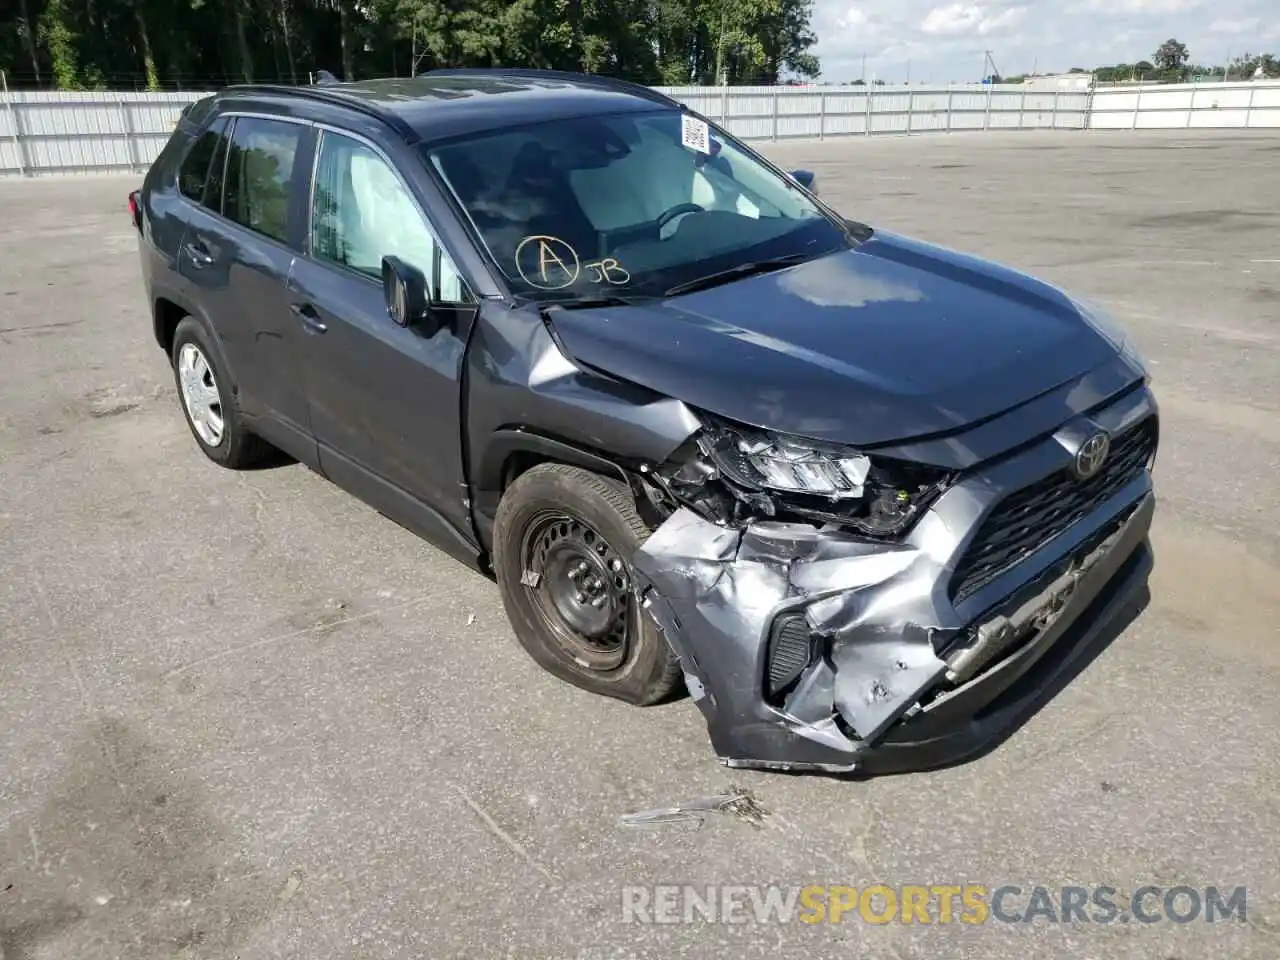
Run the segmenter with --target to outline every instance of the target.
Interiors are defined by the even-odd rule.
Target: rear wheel
[[[179,322],[174,333],[171,359],[176,383],[185,416],[192,433],[203,452],[214,462],[233,470],[260,463],[274,451],[270,445],[247,429],[235,405],[229,377],[213,339],[198,320],[188,316]]]
[[[628,491],[621,483],[581,469],[560,464],[543,464],[524,473],[506,490],[497,512],[494,535],[494,567],[507,613],[519,642],[538,663],[555,675],[586,690],[640,705],[653,704],[669,695],[680,678],[679,664],[656,625],[640,610],[633,592],[630,558],[651,532],[637,514]]]

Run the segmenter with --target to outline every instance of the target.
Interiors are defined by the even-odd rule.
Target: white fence
[[[678,87],[661,89],[743,138],[770,140],[987,130],[1069,129],[1132,129],[1198,127],[1280,127],[1280,81],[1194,85],[1102,88],[1092,91],[1039,89],[1018,85],[935,87],[931,86],[770,87]],[[167,139],[183,105],[205,95],[201,93],[11,92],[0,101],[0,175],[146,169]]]
[[[1280,128],[1280,81],[1247,81],[1226,83],[1163,85],[1096,89],[1089,120],[1089,129]]]
[[[915,133],[991,129],[1082,129],[1086,123],[1089,95],[1087,91],[1038,91],[1019,85],[973,86],[955,87],[887,86],[815,87],[676,87],[660,89],[745,139],[825,138],[832,136]]]
[[[0,103],[0,175],[145,169],[154,159],[170,135],[184,105],[204,95],[197,93],[32,92],[12,90]]]

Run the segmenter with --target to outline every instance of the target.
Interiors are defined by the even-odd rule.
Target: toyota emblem
[[[1104,463],[1109,452],[1110,442],[1110,436],[1105,432],[1098,432],[1089,437],[1081,446],[1075,455],[1074,472],[1078,479],[1084,480],[1096,475]]]

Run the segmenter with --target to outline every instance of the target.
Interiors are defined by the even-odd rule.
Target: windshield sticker
[[[522,279],[531,286],[547,290],[556,290],[566,288],[576,282],[581,272],[581,264],[575,249],[560,238],[544,235],[532,235],[524,238],[517,246],[515,252],[516,267]]]
[[[586,269],[591,279],[596,284],[624,285],[630,282],[631,276],[615,258],[609,258],[583,263],[574,248],[562,239],[547,235],[531,235],[521,240],[515,251],[516,267],[522,279],[531,286],[546,290],[558,290],[572,286]]]
[[[681,116],[681,139],[684,147],[705,155],[711,153],[709,129],[708,125],[705,121],[685,113]]]

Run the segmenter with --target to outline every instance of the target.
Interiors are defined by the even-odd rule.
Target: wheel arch
[[[475,492],[473,508],[475,524],[485,550],[492,549],[492,531],[498,503],[506,489],[522,474],[543,463],[558,463],[582,468],[621,481],[630,489],[630,478],[623,466],[603,453],[565,440],[517,427],[496,430],[486,448],[473,481]]]
[[[158,345],[171,360],[174,339],[178,325],[187,317],[191,317],[202,326],[212,342],[229,383],[229,388],[235,398],[240,396],[240,385],[235,371],[227,359],[225,348],[216,328],[207,315],[199,306],[183,298],[173,296],[170,291],[155,293],[152,304],[154,336]]]
[[[189,308],[166,296],[161,295],[156,297],[153,303],[153,329],[156,343],[168,356],[172,354],[173,341],[177,326],[183,318],[193,314]]]

